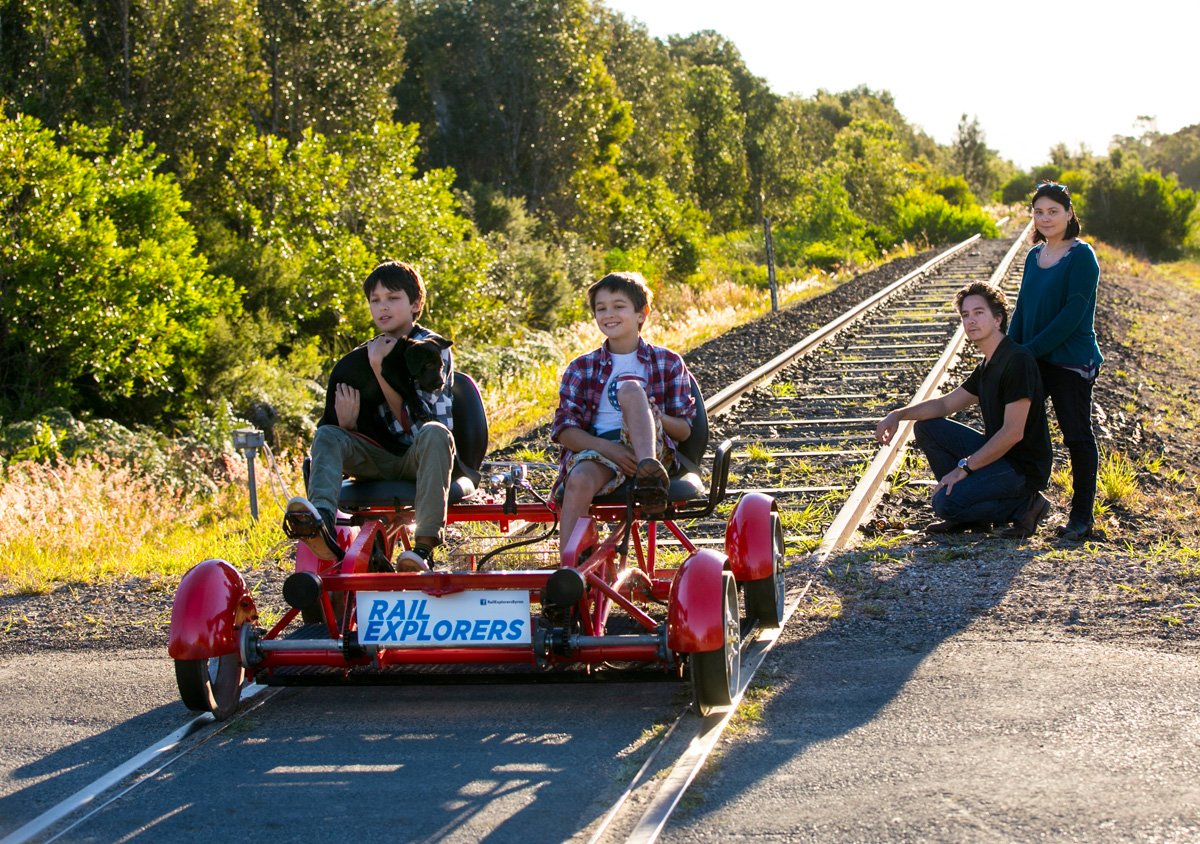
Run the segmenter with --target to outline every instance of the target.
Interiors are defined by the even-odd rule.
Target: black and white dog
[[[419,339],[401,337],[383,359],[381,369],[384,380],[400,395],[411,420],[418,423],[429,421],[432,417],[417,391],[436,393],[445,387],[446,369],[441,351],[452,346],[452,341],[437,335],[430,335]],[[391,436],[379,412],[379,407],[387,403],[370,363],[365,343],[351,351],[336,364],[330,378],[326,409],[319,424],[338,424],[335,402],[335,384],[343,383],[358,390],[360,395],[360,408],[356,427],[358,431],[382,444]]]

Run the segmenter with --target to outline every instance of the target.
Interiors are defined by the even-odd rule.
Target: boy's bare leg
[[[579,519],[587,516],[593,499],[598,491],[614,476],[612,470],[599,463],[590,460],[578,463],[569,474],[565,483],[559,522],[560,550],[569,539]]]
[[[635,381],[626,381],[619,385],[617,395],[630,443],[639,462],[644,459],[657,457],[657,446],[654,421],[650,410],[649,399],[642,385]]]

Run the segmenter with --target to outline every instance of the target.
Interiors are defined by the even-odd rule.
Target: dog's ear
[[[435,336],[427,338],[427,342],[433,343],[435,345],[440,349],[450,348],[453,344],[452,340],[439,336]]]

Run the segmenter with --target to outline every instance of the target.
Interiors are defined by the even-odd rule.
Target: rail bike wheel
[[[699,714],[706,716],[716,709],[729,706],[735,697],[740,683],[740,625],[736,583],[732,573],[726,570],[722,575],[722,596],[723,642],[721,647],[710,651],[694,653],[690,658],[693,699]]]
[[[200,712],[211,712],[217,720],[224,720],[236,710],[239,703],[244,671],[237,652],[208,659],[175,660],[176,679],[182,701],[189,710]]]
[[[781,521],[778,513],[773,512],[770,516],[772,571],[768,577],[743,583],[746,616],[767,628],[778,628],[783,622],[786,597],[786,585],[782,569],[784,556],[784,539]]]

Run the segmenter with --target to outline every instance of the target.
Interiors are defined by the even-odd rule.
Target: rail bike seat
[[[451,390],[454,427],[452,433],[456,448],[456,460],[453,468],[448,497],[449,504],[457,503],[472,496],[478,487],[481,478],[479,470],[485,456],[488,442],[488,425],[480,391],[473,379],[461,372],[455,372]],[[409,480],[380,480],[346,479],[342,484],[339,496],[339,509],[350,514],[362,511],[381,508],[398,509],[413,507],[416,495],[416,482]]]
[[[710,511],[724,496],[732,448],[732,442],[727,440],[720,444],[714,452],[713,466],[710,484],[707,491],[702,479],[700,466],[710,437],[709,423],[702,393],[694,376],[690,376],[692,393],[697,409],[689,438],[677,444],[675,464],[671,467],[668,500],[674,515],[698,516],[702,513],[682,510],[678,505],[697,502]],[[631,479],[612,492],[594,499],[593,504],[625,504],[634,485]]]

